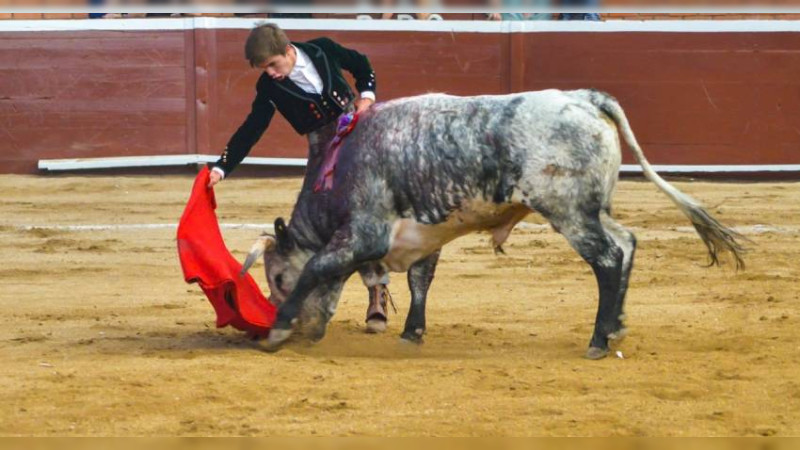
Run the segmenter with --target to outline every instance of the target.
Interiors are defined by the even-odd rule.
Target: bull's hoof
[[[387,328],[387,322],[385,318],[383,319],[375,318],[366,321],[366,325],[365,332],[369,334],[377,334],[384,333]]]
[[[589,347],[585,355],[586,359],[594,360],[598,360],[603,358],[607,356],[609,352],[609,349],[604,349],[597,347]]]
[[[418,345],[424,343],[423,339],[424,329],[416,329],[414,330],[405,330],[400,336],[402,340],[409,343],[418,344]]]
[[[292,334],[292,329],[272,329],[269,333],[268,337],[266,341],[262,346],[263,349],[268,352],[274,352],[278,350],[282,345],[286,341],[287,341]]]

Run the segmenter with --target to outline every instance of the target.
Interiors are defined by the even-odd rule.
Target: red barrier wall
[[[462,95],[493,94],[550,88],[598,88],[619,98],[651,162],[658,164],[800,164],[800,85],[800,34],[788,32],[677,33],[673,32],[592,32],[478,33],[474,32],[294,30],[288,32],[292,39],[303,40],[325,35],[369,55],[377,71],[379,100],[436,91]],[[202,28],[182,30],[0,32],[0,173],[35,173],[38,159],[201,153],[217,155],[250,109],[257,72],[248,68],[242,49],[248,29]],[[305,138],[296,136],[278,115],[251,156],[305,157]]]
[[[538,33],[525,36],[524,88],[530,90],[550,88],[574,89],[589,86],[612,93],[624,107],[634,130],[650,161],[660,164],[800,164],[800,36],[795,33],[639,33],[634,37],[629,33],[608,33],[593,36],[559,33]],[[624,162],[632,162],[630,155],[625,153]]]
[[[154,31],[120,32],[97,31],[89,32],[0,33],[0,173],[31,173],[36,171],[36,162],[40,159],[187,153],[187,106],[192,106],[187,100],[193,93],[187,91],[186,33],[177,31]]]

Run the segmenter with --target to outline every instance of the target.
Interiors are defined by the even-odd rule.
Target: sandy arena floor
[[[798,289],[800,206],[797,183],[675,183],[707,204],[722,222],[735,226],[754,241],[745,272],[736,273],[729,267],[705,268],[705,248],[675,207],[649,182],[623,181],[616,194],[616,218],[637,233],[639,246],[627,302],[629,336],[619,347],[625,359],[583,360],[597,306],[595,281],[590,269],[540,217],[528,216],[529,226],[515,231],[506,246],[507,256],[494,256],[485,234],[465,237],[445,248],[429,298],[427,343],[417,348],[397,339],[410,300],[404,275],[394,273],[391,288],[401,313],[391,316],[389,333],[373,337],[362,332],[367,293],[356,277],[349,282],[325,340],[314,346],[294,344],[274,355],[254,350],[237,330],[214,328],[214,312],[197,285],[185,285],[177,258],[174,228],[86,230],[52,228],[72,225],[175,224],[180,216],[192,185],[192,177],[48,177],[2,176],[0,207],[0,304],[5,312],[0,319],[0,435],[800,435],[800,293]],[[221,223],[269,223],[278,215],[289,216],[300,180],[233,179],[216,189]],[[240,260],[259,231],[252,229],[225,229],[227,244]],[[261,286],[266,286],[261,265],[253,272]]]

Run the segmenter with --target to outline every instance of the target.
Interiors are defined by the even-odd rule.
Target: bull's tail
[[[252,246],[248,254],[240,272],[241,277],[245,275],[252,266],[265,252],[269,246],[270,242],[274,242],[274,238],[263,233]]]
[[[707,247],[710,261],[710,265],[719,265],[719,253],[728,252],[735,260],[737,270],[745,266],[742,256],[746,250],[739,241],[748,241],[745,237],[720,223],[698,202],[691,197],[681,192],[658,175],[647,160],[634,135],[623,109],[613,97],[597,91],[590,91],[589,100],[613,120],[616,124],[619,131],[643,169],[645,177],[654,183],[664,192],[691,221],[699,236]]]

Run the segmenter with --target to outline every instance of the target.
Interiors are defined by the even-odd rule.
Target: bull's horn
[[[272,250],[276,245],[276,240],[274,236],[268,235],[262,235],[256,240],[246,258],[241,270],[240,275],[243,276],[256,261],[259,258],[266,252]]]

